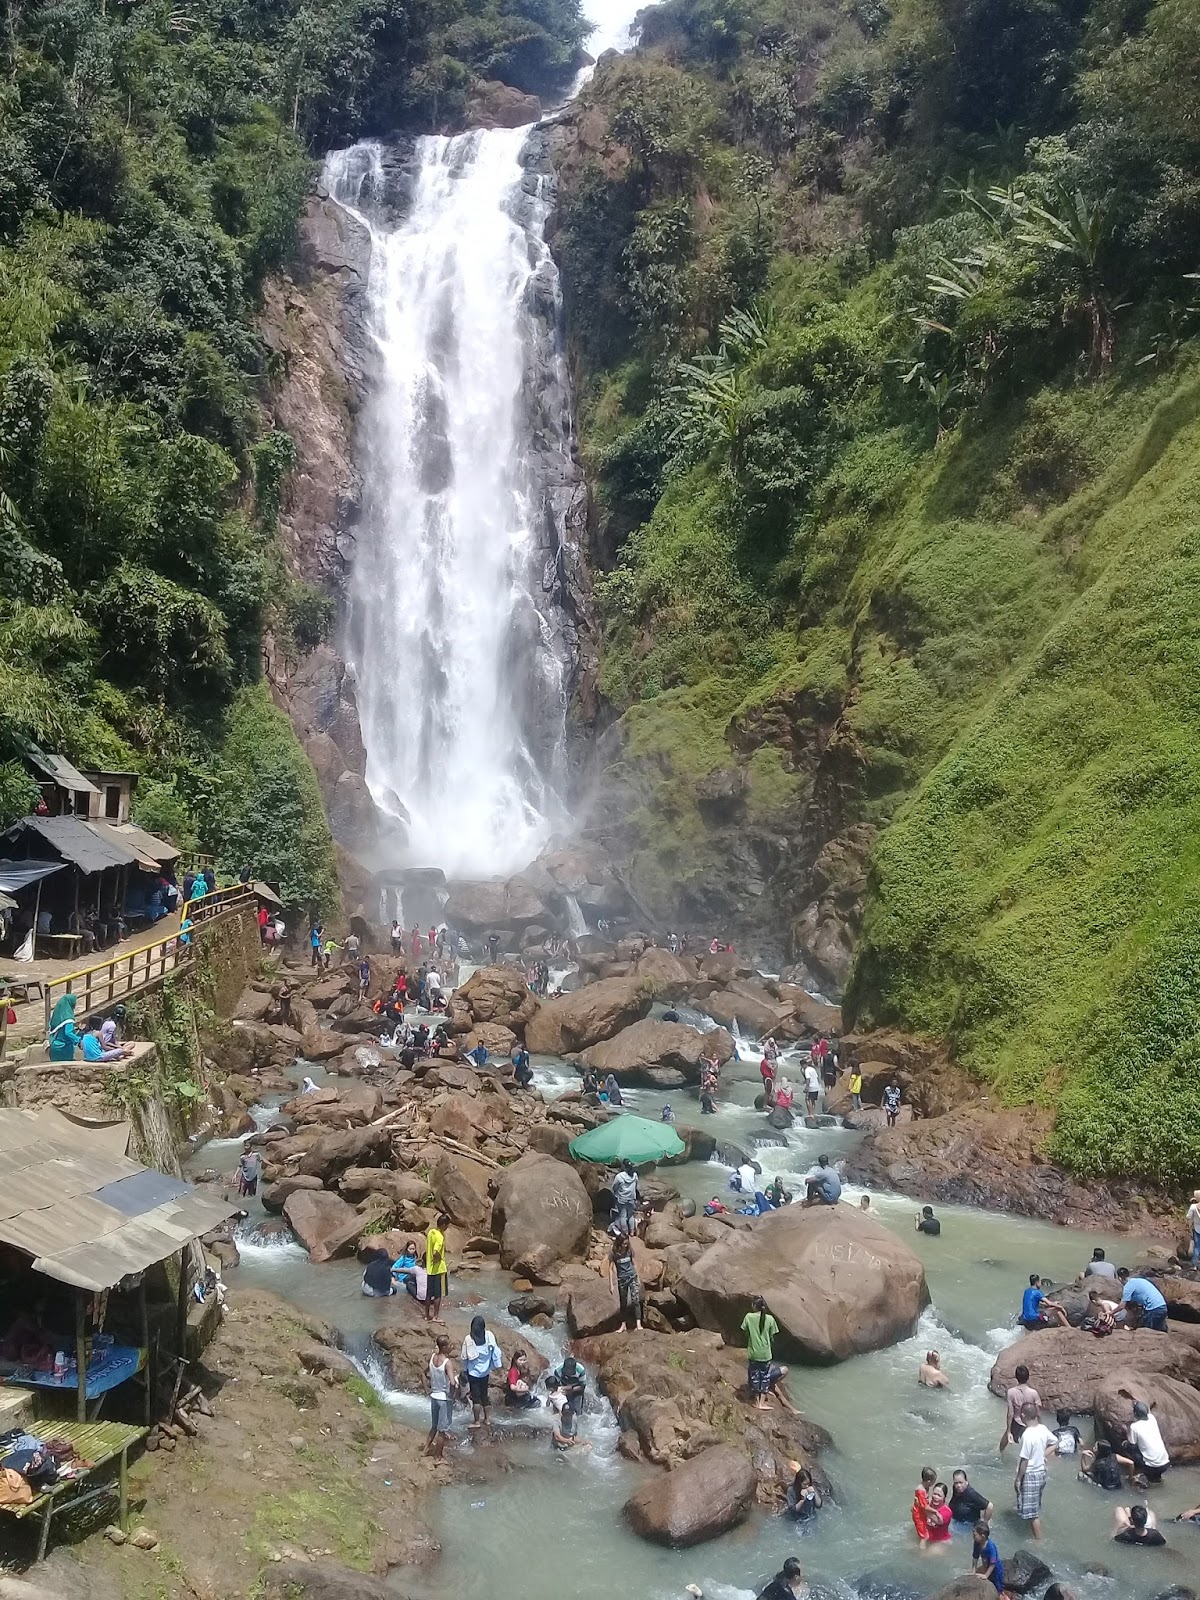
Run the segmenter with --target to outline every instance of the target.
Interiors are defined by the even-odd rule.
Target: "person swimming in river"
[[[925,1360],[919,1367],[918,1381],[921,1386],[932,1388],[949,1388],[950,1380],[941,1368],[940,1361],[940,1353],[936,1350],[930,1350],[926,1352]]]

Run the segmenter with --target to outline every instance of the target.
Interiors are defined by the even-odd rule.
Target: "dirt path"
[[[363,1379],[327,1380],[309,1375],[296,1353],[325,1331],[274,1297],[260,1292],[241,1292],[204,1359],[214,1417],[200,1419],[200,1436],[141,1457],[131,1469],[132,1531],[142,1524],[159,1537],[157,1551],[114,1545],[98,1533],[56,1553],[43,1578],[30,1570],[27,1580],[52,1586],[64,1599],[117,1600],[249,1600],[260,1593],[274,1563],[330,1561],[371,1573],[432,1558],[437,1549],[423,1518],[424,1496],[432,1484],[448,1479],[450,1470],[419,1459],[422,1435],[395,1425]]]

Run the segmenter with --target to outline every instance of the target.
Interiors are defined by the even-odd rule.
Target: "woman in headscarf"
[[[62,996],[56,1004],[51,1015],[49,1033],[49,1058],[56,1061],[73,1059],[77,1048],[81,1042],[81,1036],[75,1026],[74,1016],[78,998],[75,994],[68,993]]]
[[[614,1075],[610,1073],[605,1077],[604,1086],[610,1105],[623,1105],[621,1091]]]

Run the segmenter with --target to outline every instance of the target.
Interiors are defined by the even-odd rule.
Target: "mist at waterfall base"
[[[612,1411],[598,1397],[582,1422],[593,1452],[563,1459],[545,1439],[508,1439],[502,1458],[473,1448],[460,1425],[457,1453],[465,1481],[440,1490],[432,1511],[443,1554],[432,1568],[398,1572],[397,1589],[416,1600],[494,1600],[499,1572],[502,1593],[570,1594],[592,1600],[628,1593],[650,1600],[683,1600],[683,1584],[696,1582],[709,1600],[749,1600],[789,1554],[798,1554],[820,1594],[850,1597],[854,1579],[871,1570],[886,1574],[892,1593],[929,1593],[969,1566],[969,1537],[959,1532],[948,1549],[921,1556],[907,1515],[921,1467],[928,1462],[945,1478],[960,1464],[996,1504],[994,1527],[1003,1556],[1031,1542],[1012,1510],[1015,1451],[996,1455],[1004,1405],[987,1391],[986,1380],[997,1351],[1018,1334],[1011,1321],[1030,1270],[1059,1281],[1071,1279],[1100,1243],[1115,1262],[1140,1259],[1142,1242],[954,1206],[938,1207],[944,1231],[936,1240],[914,1233],[915,1203],[900,1195],[874,1194],[877,1217],[912,1245],[925,1263],[933,1301],[913,1339],[831,1368],[794,1367],[789,1385],[805,1416],[829,1429],[834,1442],[821,1461],[834,1486],[834,1501],[809,1528],[756,1510],[742,1528],[692,1551],[669,1551],[641,1542],[629,1531],[620,1509],[648,1471],[619,1457]],[[1112,1507],[1129,1495],[1108,1495],[1077,1482],[1072,1462],[1053,1462],[1045,1504],[1045,1558],[1082,1600],[1145,1600],[1200,1571],[1200,1528],[1170,1525],[1164,1518],[1200,1502],[1200,1469],[1175,1467],[1150,1500],[1166,1525],[1168,1551],[1134,1552],[1111,1544]],[[315,1266],[287,1235],[263,1238],[261,1207],[252,1200],[241,1266],[229,1275],[230,1290],[267,1287],[342,1331],[347,1348],[363,1359],[373,1328],[412,1313],[406,1305],[360,1296],[361,1264],[347,1260]],[[719,1110],[705,1128],[752,1151],[768,1173],[792,1182],[824,1150],[840,1158],[861,1136],[841,1129],[774,1133],[752,1107],[759,1080],[755,1062],[731,1062],[723,1072]],[[459,1322],[482,1309],[506,1354],[522,1343],[554,1355],[564,1335],[561,1320],[545,1331],[520,1326],[506,1309],[513,1294],[510,1276],[487,1264],[454,1275],[447,1312]],[[729,1166],[716,1159],[670,1169],[670,1180],[698,1204],[727,1188]],[[669,1101],[682,1124],[697,1121],[695,1092],[626,1091],[632,1109],[652,1117]],[[367,1368],[402,1424],[425,1430],[428,1413],[424,1396],[395,1393],[377,1361]],[[945,1392],[917,1386],[917,1363],[927,1348],[938,1347],[953,1386]],[[548,1094],[579,1080],[567,1062],[538,1059],[538,1085]],[[241,1145],[202,1147],[193,1164],[231,1169]],[[501,1439],[511,1420],[499,1406],[493,1413]],[[320,1067],[301,1070],[327,1081]],[[1078,1423],[1089,1439],[1090,1419]]]

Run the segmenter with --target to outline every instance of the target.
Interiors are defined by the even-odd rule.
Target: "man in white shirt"
[[[1025,1427],[1020,1439],[1020,1455],[1015,1482],[1018,1515],[1029,1524],[1034,1540],[1041,1540],[1041,1504],[1047,1475],[1046,1462],[1048,1456],[1056,1453],[1055,1435],[1042,1423],[1036,1406],[1028,1404],[1022,1409],[1021,1420]]]
[[[1127,1437],[1129,1456],[1118,1454],[1117,1459],[1120,1465],[1130,1471],[1135,1485],[1142,1487],[1159,1483],[1171,1462],[1157,1420],[1151,1415],[1148,1405],[1142,1401],[1135,1401],[1133,1407],[1133,1420],[1129,1426]]]
[[[737,1169],[742,1192],[752,1197],[756,1190],[758,1182],[758,1175],[752,1165],[746,1162]]]
[[[1195,1190],[1193,1194],[1192,1202],[1186,1214],[1186,1219],[1190,1227],[1192,1240],[1190,1260],[1193,1266],[1200,1264],[1200,1190]]]
[[[805,1095],[807,1115],[811,1116],[815,1114],[821,1087],[821,1076],[818,1067],[810,1060],[809,1064],[804,1067]]]

